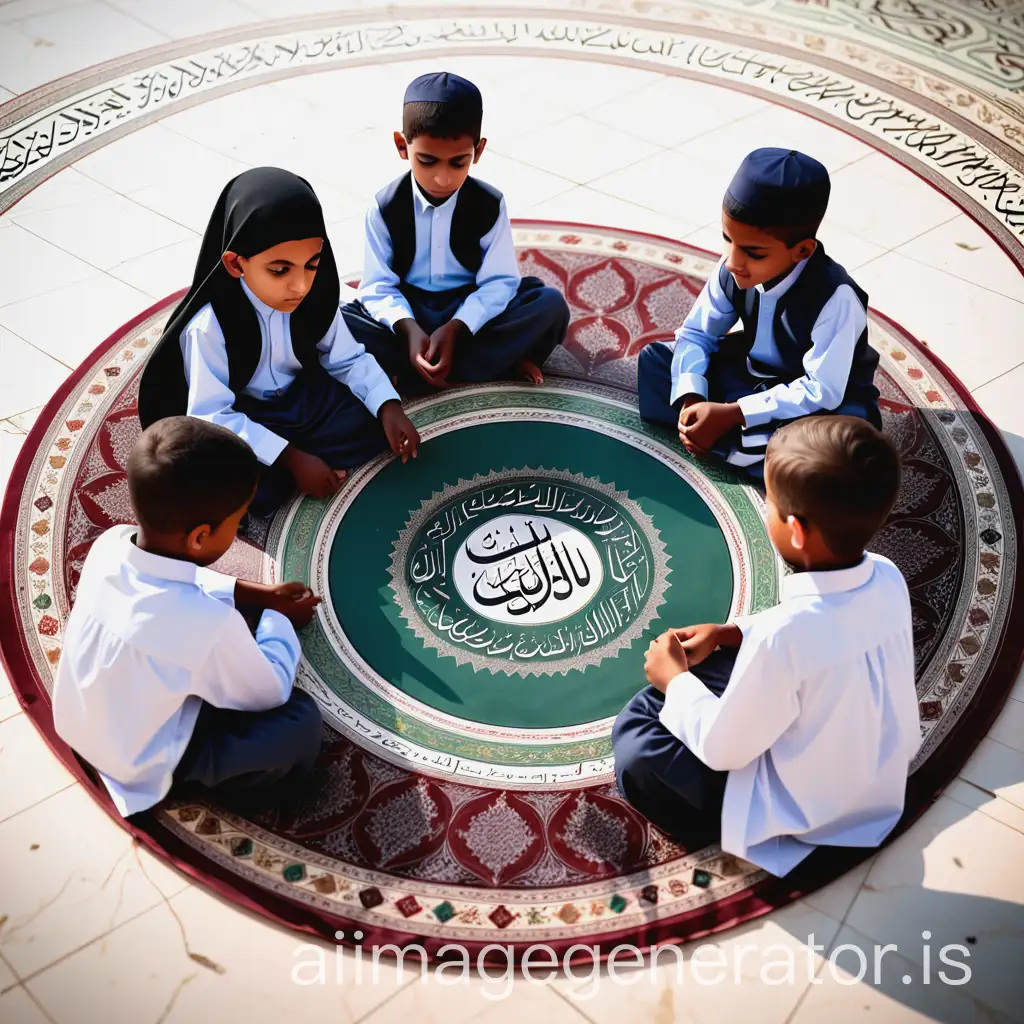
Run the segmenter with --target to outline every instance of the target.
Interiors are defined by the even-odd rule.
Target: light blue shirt
[[[811,346],[803,358],[804,375],[789,383],[782,383],[738,400],[747,427],[758,427],[775,420],[788,420],[839,407],[847,390],[856,345],[866,327],[866,310],[852,288],[845,283],[836,290],[822,310],[811,332]],[[707,371],[710,357],[717,349],[720,341],[740,319],[740,313],[724,294],[719,278],[724,259],[710,276],[677,335],[672,364],[672,389],[670,402],[674,404],[690,393],[708,398]],[[749,357],[770,369],[785,369],[773,334],[777,304],[803,273],[807,261],[800,261],[786,277],[767,290],[759,284],[756,336]]]
[[[481,238],[482,262],[476,275],[461,265],[450,249],[450,230],[458,192],[436,207],[428,201],[414,182],[412,188],[416,237],[415,257],[405,280],[410,285],[428,291],[447,291],[475,283],[478,287],[463,302],[453,317],[463,322],[473,334],[505,309],[518,290],[520,278],[507,208],[503,197],[495,225]],[[402,280],[392,270],[393,248],[389,232],[378,205],[375,201],[366,212],[364,270],[358,297],[372,317],[391,328],[402,319],[414,319],[413,311],[399,289]]]
[[[744,635],[727,688],[719,698],[689,671],[669,682],[660,722],[711,769],[728,772],[722,815],[722,848],[781,877],[819,845],[873,847],[881,843],[902,815],[908,774],[921,742],[909,593],[900,571],[886,558],[868,553],[858,565],[844,570],[798,573],[784,577],[779,605],[736,622]]]
[[[135,525],[112,527],[95,541],[86,559],[72,610],[68,618],[53,694],[53,716],[57,734],[98,771],[118,811],[125,817],[153,806],[169,792],[175,770],[191,738],[203,700],[219,708],[260,712],[288,701],[301,654],[299,640],[289,620],[275,611],[263,611],[255,639],[234,606],[235,578],[190,563],[145,552],[134,545]]]
[[[211,304],[205,304],[182,331],[181,340],[186,375],[189,383],[187,414],[224,426],[246,441],[263,464],[273,464],[288,444],[287,440],[233,408],[236,397],[229,385],[229,366],[224,336]],[[390,400],[400,400],[396,390],[379,364],[352,335],[339,309],[326,333],[317,346],[321,364],[328,373],[350,389],[375,417],[381,405]],[[241,287],[258,314],[262,343],[258,366],[243,393],[257,399],[267,399],[285,391],[303,369],[294,352],[290,332],[290,313],[280,312],[265,304],[254,295],[243,279]]]

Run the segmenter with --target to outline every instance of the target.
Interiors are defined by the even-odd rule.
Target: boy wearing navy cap
[[[816,235],[831,193],[828,172],[817,160],[796,151],[766,148],[748,154],[725,193],[722,218],[725,253],[676,336],[675,344],[653,343],[640,352],[638,371],[639,408],[644,419],[678,427],[680,441],[689,452],[702,457],[714,452],[757,479],[763,478],[764,452],[774,431],[785,422],[828,411],[857,416],[881,427],[874,376],[879,357],[867,341],[867,296],[841,266],[827,256]],[[738,321],[743,331],[726,337]]]
[[[405,91],[402,132],[395,132],[394,141],[401,158],[412,163],[411,171],[380,191],[367,212],[364,272],[357,301],[343,308],[353,334],[407,393],[442,388],[456,381],[484,381],[512,375],[541,384],[541,366],[566,333],[570,313],[562,294],[535,278],[520,279],[505,202],[500,191],[468,175],[471,165],[479,161],[487,141],[481,137],[482,97],[475,85],[457,75],[441,72],[419,76]]]

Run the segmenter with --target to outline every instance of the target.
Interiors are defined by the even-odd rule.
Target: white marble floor
[[[519,980],[504,999],[500,981],[445,986],[391,966],[376,983],[350,981],[303,986],[290,979],[302,940],[220,901],[134,847],[51,756],[4,679],[0,682],[0,1020],[14,1022],[271,1020],[438,1021],[684,1021],[1004,1021],[1024,1019],[1024,872],[1024,681],[957,780],[905,836],[861,868],[820,892],[716,940],[729,957],[742,944],[792,947],[812,933],[825,950],[894,943],[878,985],[833,975],[819,955],[814,979],[767,985],[753,960],[724,985],[678,984],[669,966],[637,976],[629,988],[605,978],[594,999],[568,978],[543,986]],[[512,216],[559,218],[650,231],[716,249],[718,202],[734,164],[751,147],[767,143],[798,146],[822,158],[834,175],[833,201],[821,238],[871,294],[872,303],[922,339],[958,374],[1002,432],[1020,467],[1024,459],[1024,277],[1002,250],[954,204],[887,157],[832,127],[745,94],[636,69],[542,58],[446,59],[446,66],[476,79],[485,93],[489,146],[478,172],[506,192]],[[172,114],[88,155],[42,184],[0,218],[0,488],[41,406],[77,364],[115,328],[188,281],[210,206],[225,181],[249,165],[279,163],[309,176],[327,208],[331,235],[342,271],[360,268],[360,214],[371,192],[399,171],[390,139],[405,82],[434,62],[413,61],[322,73],[254,87]],[[273,4],[268,0],[8,0],[0,3],[0,101],[91,63],[200,32],[339,5],[320,0]],[[960,988],[934,982],[935,950],[948,943],[968,943],[972,980]],[[932,958],[933,984],[923,984],[926,954]]]

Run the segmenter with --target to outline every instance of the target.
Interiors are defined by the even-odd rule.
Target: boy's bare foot
[[[529,383],[537,385],[543,384],[544,378],[541,369],[532,362],[523,358],[517,362],[514,368],[516,373],[519,378]]]

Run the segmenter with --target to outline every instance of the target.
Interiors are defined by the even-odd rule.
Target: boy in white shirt
[[[312,768],[320,748],[323,721],[314,699],[292,687],[301,650],[294,627],[308,624],[319,601],[300,582],[269,586],[240,581],[207,568],[229,549],[256,489],[260,464],[248,445],[228,429],[191,416],[161,419],[142,434],[127,462],[128,484],[138,526],[115,526],[98,538],[87,556],[68,623],[52,701],[56,732],[97,771],[123,817],[146,810],[164,798],[175,781],[237,792],[296,779]],[[254,613],[255,636],[238,609]]]
[[[700,625],[667,631],[650,644],[644,665],[650,686],[636,696],[615,721],[613,740],[619,788],[627,800],[664,831],[677,834],[697,817],[721,816],[722,848],[781,877],[819,845],[877,847],[901,818],[910,766],[921,742],[909,594],[899,570],[888,560],[863,550],[889,514],[900,485],[899,456],[889,441],[863,418],[816,415],[780,427],[768,445],[765,466],[769,532],[775,547],[794,572],[783,580],[781,603],[773,608],[726,625]]]

